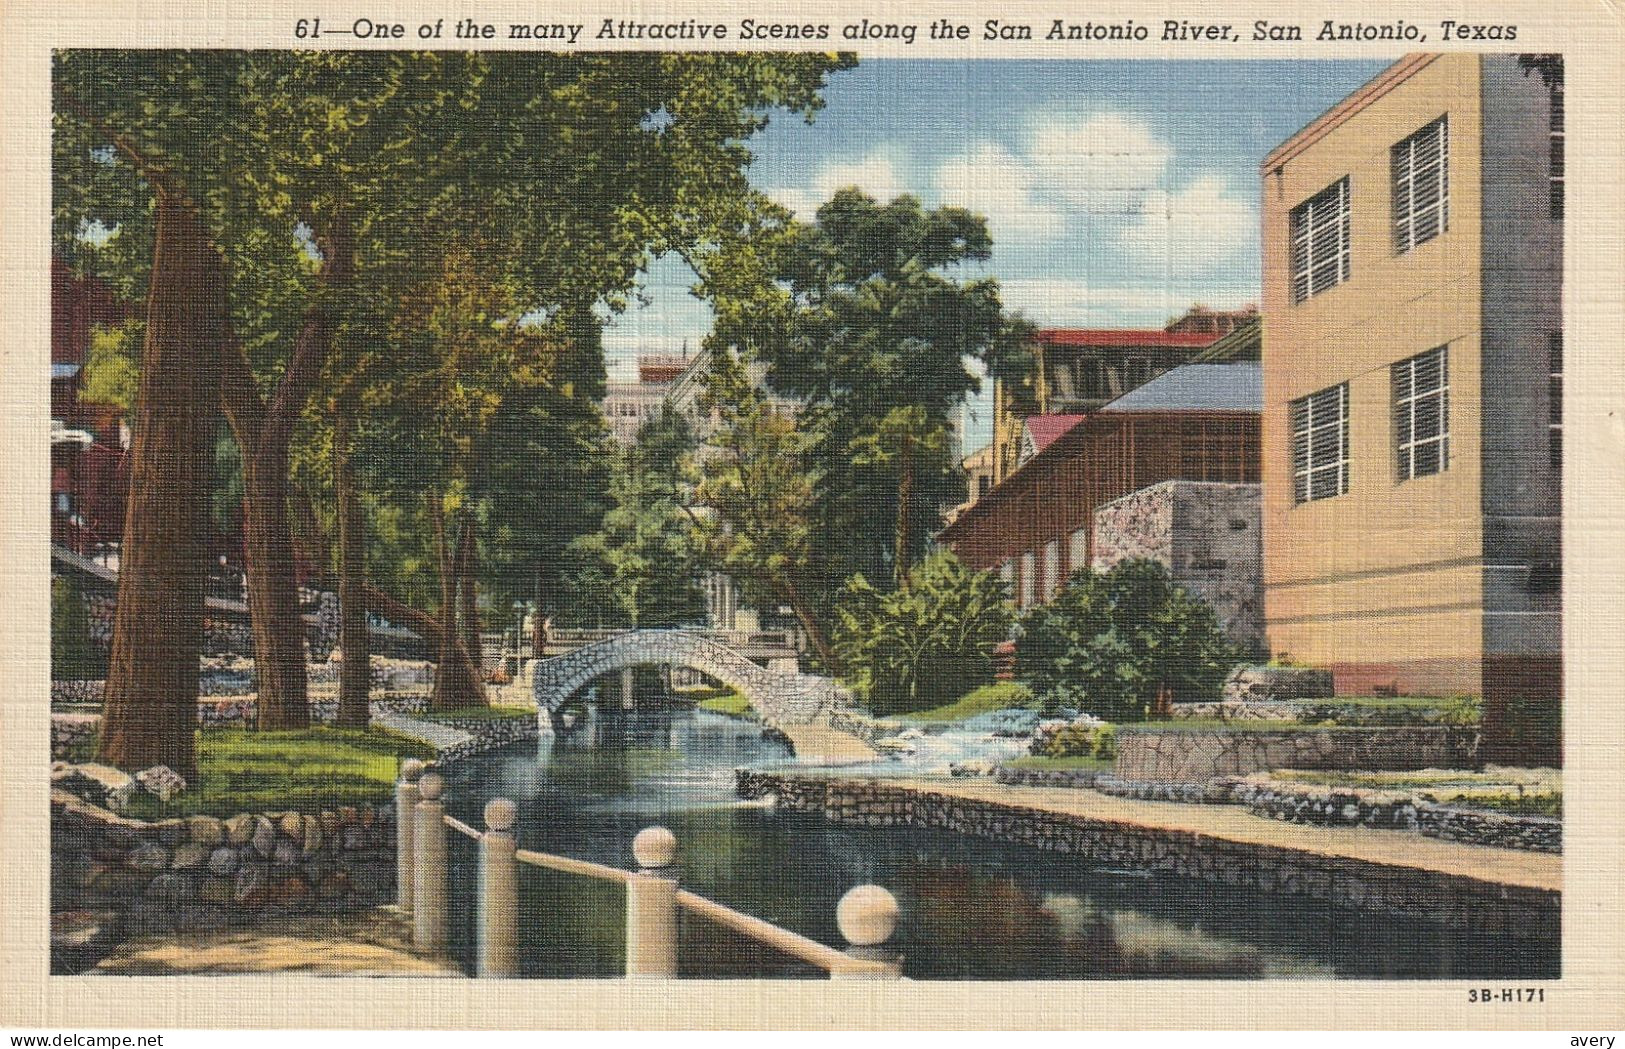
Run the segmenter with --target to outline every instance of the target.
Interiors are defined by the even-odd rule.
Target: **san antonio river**
[[[904,952],[905,974],[913,978],[1038,979],[1321,977],[1368,978],[1556,977],[1560,966],[1557,945],[1478,935],[1407,919],[1333,908],[1315,902],[1181,879],[1089,866],[1072,856],[930,830],[832,826],[819,817],[741,805],[732,795],[734,767],[789,759],[788,750],[749,724],[706,712],[676,707],[588,725],[569,737],[495,751],[456,766],[448,778],[449,811],[477,827],[485,800],[504,795],[519,804],[519,846],[629,867],[631,836],[644,827],[659,823],[676,833],[684,887],[834,946],[842,944],[833,919],[836,901],[853,885],[871,881],[889,888],[901,902],[903,920],[892,943]],[[624,892],[621,886],[520,865],[520,974],[534,978],[613,977],[623,974]],[[694,977],[815,977],[823,973],[684,914],[681,931],[682,975]],[[470,965],[477,862],[473,842],[452,834],[453,948]]]

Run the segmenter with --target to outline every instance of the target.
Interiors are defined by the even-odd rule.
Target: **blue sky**
[[[875,60],[831,77],[824,107],[811,125],[781,116],[753,141],[752,183],[806,219],[838,187],[855,184],[884,200],[907,191],[930,205],[959,204],[987,216],[994,239],[993,258],[975,271],[1000,279],[1005,305],[1041,326],[1160,326],[1195,300],[1220,309],[1258,301],[1258,163],[1269,150],[1379,72],[1387,62]],[[709,328],[710,312],[688,292],[693,276],[678,263],[663,260],[646,276],[647,305],[616,318],[605,339],[613,376],[628,376],[637,352],[675,352],[686,339],[693,350]],[[972,424],[973,435],[986,430],[983,404]]]

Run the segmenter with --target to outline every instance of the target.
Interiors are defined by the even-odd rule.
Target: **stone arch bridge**
[[[698,632],[673,629],[629,631],[532,664],[534,696],[539,710],[556,714],[569,698],[595,678],[636,666],[650,664],[691,667],[745,694],[769,725],[802,724],[850,701],[847,692],[831,678],[764,668],[726,644]]]

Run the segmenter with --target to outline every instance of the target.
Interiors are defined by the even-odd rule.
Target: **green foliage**
[[[902,720],[920,723],[957,723],[984,713],[1011,708],[1032,708],[1035,704],[1030,688],[1016,682],[997,682],[977,687],[952,703],[903,715]]]
[[[1070,723],[1044,737],[1039,752],[1041,756],[1053,758],[1088,757],[1104,762],[1115,760],[1117,753],[1117,741],[1116,726],[1107,723],[1091,726],[1078,723]]]
[[[1023,621],[1017,648],[1017,676],[1051,704],[1075,707],[1111,721],[1138,721],[1147,714],[1163,686],[1171,690],[1175,700],[1213,699],[1239,653],[1223,635],[1209,606],[1173,582],[1164,566],[1151,560],[1129,560],[1102,574],[1088,569],[1078,571],[1049,603],[1034,608]]]
[[[570,552],[582,566],[574,617],[589,619],[599,626],[665,627],[702,623],[706,612],[699,547],[690,510],[689,455],[691,440],[686,420],[677,413],[664,411],[644,425],[631,446],[614,454],[609,490],[611,503],[598,530],[575,543]],[[603,603],[594,607],[581,598],[599,597]]]
[[[83,402],[115,405],[127,411],[134,407],[139,381],[139,360],[143,325],[139,322],[130,322],[116,327],[92,329],[89,349],[80,380],[79,397]]]
[[[1439,717],[1439,723],[1460,726],[1471,726],[1481,724],[1483,717],[1483,704],[1480,697],[1464,694],[1451,697],[1442,707]]]
[[[80,587],[68,576],[53,578],[51,588],[51,674],[53,680],[81,680],[103,678],[106,672],[106,656],[92,641],[89,628],[89,611]]]
[[[714,696],[698,701],[697,708],[739,718],[754,716],[754,706],[747,697],[735,690],[730,689],[720,695]]]
[[[200,813],[224,816],[245,811],[316,811],[342,805],[380,802],[391,798],[400,760],[407,757],[433,758],[433,747],[383,731],[320,727],[291,732],[261,732],[233,729],[208,729],[198,732],[199,781],[166,805],[150,795],[138,795],[130,813],[143,819]]]
[[[1013,617],[1007,586],[995,573],[972,571],[950,553],[938,553],[915,567],[905,588],[881,594],[860,575],[851,578],[839,599],[834,643],[854,692],[880,715],[922,710],[938,697],[960,695],[993,680],[992,648],[1007,638]]]
[[[1004,316],[997,281],[959,279],[965,265],[989,258],[992,244],[983,218],[953,206],[928,210],[910,195],[880,203],[855,188],[844,188],[820,207],[813,225],[792,224],[725,247],[706,274],[706,286],[716,297],[717,321],[710,345],[736,347],[764,365],[769,387],[804,404],[800,426],[816,436],[821,475],[808,511],[815,523],[807,554],[811,570],[829,582],[860,573],[870,580],[896,580],[898,556],[907,565],[919,557],[939,523],[941,508],[959,501],[963,486],[944,439],[953,410],[981,384],[970,363],[979,360],[1001,375],[1016,325]]]

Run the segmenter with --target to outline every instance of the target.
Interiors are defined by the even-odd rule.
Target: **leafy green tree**
[[[616,454],[609,489],[611,503],[599,529],[576,544],[572,554],[588,567],[585,581],[600,578],[607,584],[609,606],[593,617],[613,626],[666,627],[703,623],[706,611],[699,546],[694,530],[695,519],[689,505],[692,486],[686,473],[692,441],[686,420],[676,412],[663,411],[643,425],[633,444]]]
[[[188,770],[200,638],[202,559],[195,556],[217,388],[243,453],[245,547],[259,674],[261,727],[296,727],[307,722],[302,640],[294,594],[289,478],[294,437],[342,333],[378,332],[398,291],[421,282],[415,265],[438,266],[437,234],[500,229],[513,239],[500,256],[542,314],[619,305],[652,253],[701,249],[720,230],[737,229],[763,204],[743,178],[748,138],[776,107],[811,114],[825,75],[851,61],[824,55],[535,55],[437,52],[68,52],[55,56],[58,243],[77,252],[87,221],[115,231],[102,255],[130,267],[129,287],[151,286],[138,414],[154,421],[133,451],[135,498],[125,532],[126,599],[120,602],[114,661],[103,754],[127,763],[156,757]],[[164,717],[143,717],[157,703]]]
[[[994,679],[993,648],[1008,637],[1014,617],[1007,585],[995,573],[972,571],[953,555],[945,552],[930,556],[914,567],[906,586],[885,593],[878,591],[860,575],[850,579],[838,602],[835,645],[851,687],[876,713],[887,714],[923,709],[951,701]]]
[[[1168,701],[1212,698],[1240,654],[1220,630],[1211,606],[1172,581],[1167,569],[1157,561],[1138,559],[1121,562],[1103,574],[1084,568],[1073,575],[1051,601],[1030,611],[1022,622],[1017,648],[1017,677],[1052,706],[1073,706],[1110,721],[1135,721],[1160,710]]]
[[[820,436],[801,427],[796,417],[754,387],[743,364],[730,350],[713,350],[703,407],[712,412],[716,425],[699,454],[700,479],[694,498],[698,531],[710,563],[739,583],[748,601],[788,604],[822,665],[834,673],[841,666],[826,627],[826,611],[814,595],[835,591],[836,587],[823,588],[814,554],[818,493],[824,482],[826,466],[819,452]]]
[[[725,254],[728,271],[713,274],[719,302],[716,344],[732,344],[767,364],[767,384],[805,404],[801,425],[821,434],[826,473],[819,492],[813,560],[839,580],[854,571],[900,584],[939,523],[940,509],[957,501],[963,484],[946,450],[950,415],[981,382],[971,365],[980,359],[1000,374],[1015,345],[995,280],[959,280],[957,269],[987,259],[992,249],[984,218],[955,207],[926,210],[910,195],[882,204],[851,187],[839,191],[819,209],[815,225],[793,224]]]

